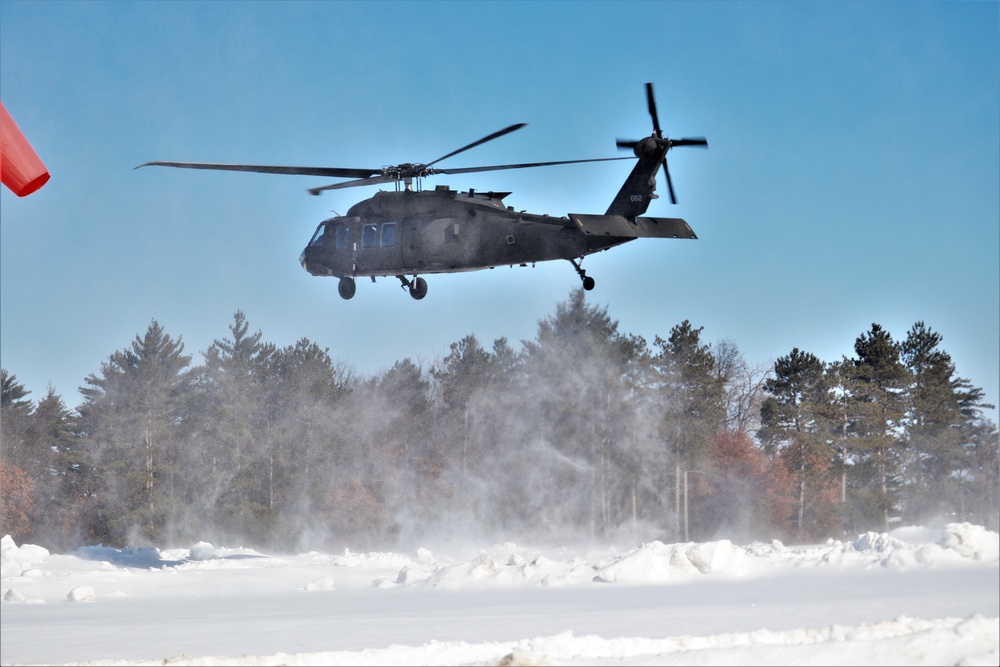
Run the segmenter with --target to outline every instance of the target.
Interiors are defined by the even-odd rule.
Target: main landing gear
[[[405,278],[405,276],[399,275],[397,277],[402,283],[401,288],[408,289],[411,297],[416,300],[421,300],[426,296],[428,288],[426,282],[423,278],[415,276],[412,281]]]
[[[405,276],[400,275],[396,278],[400,279],[403,288],[408,290],[411,297],[416,300],[421,300],[426,296],[428,288],[426,281],[422,278],[415,276],[412,280],[408,280]],[[352,298],[356,292],[356,284],[354,278],[349,276],[340,278],[338,286],[338,292],[343,299],[348,300]],[[372,283],[376,279],[372,277]]]
[[[582,281],[584,290],[589,291],[595,288],[595,280],[591,277],[587,276],[585,271],[581,268],[580,263],[573,259],[569,259]]]
[[[348,300],[352,298],[356,291],[356,283],[352,277],[342,277],[339,282],[338,287],[339,294],[343,299]]]

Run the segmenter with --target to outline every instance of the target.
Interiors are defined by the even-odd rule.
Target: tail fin
[[[634,151],[639,160],[607,210],[605,215],[620,215],[633,220],[647,211],[651,201],[655,199],[656,173],[664,162],[669,146],[658,146],[653,136],[636,143]]]
[[[608,209],[606,215],[619,215],[632,219],[646,212],[651,200],[657,197],[655,193],[655,178],[657,170],[663,165],[671,202],[677,202],[665,157],[671,148],[677,146],[689,146],[708,147],[707,140],[702,137],[677,139],[673,140],[663,137],[658,118],[652,84],[647,82],[646,91],[648,108],[653,122],[653,132],[650,136],[638,141],[618,140],[617,145],[621,148],[631,148],[639,160]]]

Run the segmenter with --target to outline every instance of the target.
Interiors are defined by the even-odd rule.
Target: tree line
[[[620,331],[604,307],[587,304],[579,288],[538,324],[536,336],[515,348],[503,337],[486,347],[472,333],[451,345],[448,355],[426,366],[407,358],[367,377],[305,338],[283,349],[265,341],[237,311],[227,337],[213,341],[198,364],[157,321],[83,380],[81,404],[70,410],[52,388],[37,403],[7,370],[2,371],[0,532],[59,549],[87,544],[162,545],[202,539],[232,545],[373,548],[454,535],[564,539],[576,536],[674,541],[720,537],[803,541],[943,518],[972,521],[996,529],[1000,513],[997,426],[984,416],[983,391],[958,375],[939,335],[920,321],[898,342],[877,323],[856,339],[854,357],[826,362],[797,348],[768,366],[751,366],[730,339],[706,344],[699,329],[686,320],[652,341]]]

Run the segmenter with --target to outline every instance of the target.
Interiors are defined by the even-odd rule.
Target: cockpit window
[[[321,223],[318,227],[312,238],[309,243],[310,246],[318,247],[323,245],[324,239],[324,234],[326,230],[326,223]]]
[[[365,224],[362,228],[361,242],[362,248],[371,248],[375,247],[377,238],[377,225],[373,224]]]
[[[387,222],[382,224],[381,231],[381,237],[380,242],[382,247],[390,247],[394,246],[396,238],[396,222]]]

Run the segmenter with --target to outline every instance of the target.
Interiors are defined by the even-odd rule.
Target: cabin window
[[[310,246],[318,247],[323,245],[324,238],[324,234],[326,229],[325,223],[321,223],[318,227],[312,238],[309,243]]]
[[[362,227],[361,242],[362,248],[371,248],[375,247],[377,239],[377,225],[373,224],[366,224]]]
[[[344,250],[349,248],[349,237],[350,235],[348,226],[338,225],[335,231],[335,245],[338,250]]]
[[[395,245],[396,239],[396,227],[397,223],[393,222],[382,223],[380,243],[382,247],[391,247]]]

